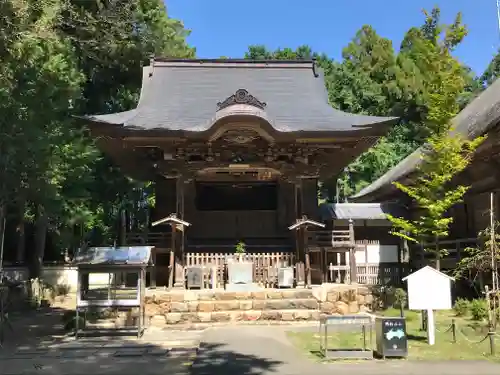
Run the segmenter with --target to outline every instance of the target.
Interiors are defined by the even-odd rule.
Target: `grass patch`
[[[435,312],[436,328],[436,342],[434,346],[428,346],[426,332],[420,330],[421,326],[420,313],[413,311],[405,311],[408,340],[408,360],[434,360],[438,361],[455,360],[490,360],[500,362],[500,334],[495,337],[497,352],[495,356],[490,356],[489,338],[478,344],[486,335],[487,331],[484,324],[479,324],[467,318],[457,317],[451,312]],[[320,336],[318,332],[291,331],[286,334],[294,345],[309,356],[318,360],[324,360],[320,351]],[[328,345],[329,349],[350,348],[363,348],[363,343],[361,329],[351,329],[341,332],[334,332],[333,328],[329,328]],[[455,344],[451,331],[446,332],[450,325],[455,318],[457,330]],[[389,309],[380,314],[386,316],[399,316],[400,312],[396,309]],[[373,332],[373,348],[375,348],[375,332]],[[367,332],[367,344],[370,349],[369,336]]]

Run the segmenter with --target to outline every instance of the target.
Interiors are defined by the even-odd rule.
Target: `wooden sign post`
[[[177,232],[183,232],[185,228],[190,226],[191,224],[185,221],[178,218],[175,213],[173,213],[166,217],[154,222],[150,225],[155,226],[162,224],[167,224],[171,226],[171,240],[169,266],[169,277],[168,284],[169,288],[173,288],[174,284],[174,272],[175,256],[176,236]]]
[[[311,276],[310,257],[308,249],[308,244],[307,229],[312,226],[323,228],[325,227],[325,224],[314,221],[309,219],[304,215],[301,219],[297,219],[295,224],[291,225],[288,229],[297,231],[301,236],[303,240],[302,243],[305,261],[305,283],[308,287],[311,286]],[[302,268],[300,265],[302,260],[298,258],[296,267],[297,271],[297,286],[304,287],[304,275],[300,275],[299,272]],[[302,253],[299,253],[299,257],[301,257]]]

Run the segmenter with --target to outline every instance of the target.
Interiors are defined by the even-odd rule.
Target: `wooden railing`
[[[351,235],[349,230],[330,230],[326,231],[322,230],[312,231],[307,232],[308,238],[308,246],[313,247],[337,247],[350,246],[353,242]]]
[[[408,266],[395,263],[382,263],[378,264],[374,263],[366,263],[364,264],[357,264],[357,281],[359,284],[376,285],[388,285],[397,286],[401,284],[403,279],[408,273]]]
[[[247,253],[242,255],[242,259],[253,263],[253,281],[266,287],[273,287],[277,286],[278,276],[276,271],[279,266],[294,266],[294,255],[290,253],[276,252],[278,253]],[[226,274],[228,258],[236,255],[233,253],[186,253],[184,256],[184,263],[185,267],[194,266],[202,266],[205,268],[204,277],[204,285],[210,285],[210,273],[215,271],[216,287],[222,288],[226,280]]]
[[[402,278],[408,274],[407,265],[402,265],[395,263],[358,263],[356,266],[356,281],[358,284],[373,285],[391,285],[396,286],[402,283]],[[327,266],[328,277],[327,282],[336,283],[350,283],[351,276],[350,267],[349,265],[333,265],[331,264]]]
[[[171,244],[171,232],[130,232],[126,234],[126,241],[127,245],[135,246],[140,245],[145,245],[158,247],[163,248],[170,248]]]
[[[446,250],[447,254],[441,258],[442,267],[447,268],[452,267],[465,255],[464,251],[466,248],[478,246],[478,238],[460,238],[462,239],[447,240],[425,243],[421,245],[419,244],[412,245],[412,249],[416,259],[416,262],[423,258],[425,264],[434,262],[435,254],[431,251],[425,252],[424,249],[434,249],[437,244],[441,251]]]

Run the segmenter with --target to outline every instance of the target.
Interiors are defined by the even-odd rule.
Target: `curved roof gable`
[[[104,115],[84,116],[85,119],[95,123],[119,125],[132,129],[147,130],[166,130],[203,131],[208,129],[220,118],[243,113],[266,119],[277,131],[286,132],[309,131],[349,131],[368,128],[378,124],[388,124],[394,122],[397,118],[389,117],[379,117],[349,114],[330,107],[322,73],[316,69],[314,61],[262,61],[240,60],[175,60],[153,59],[150,66],[143,68],[143,83],[140,99],[136,109],[124,112]]]

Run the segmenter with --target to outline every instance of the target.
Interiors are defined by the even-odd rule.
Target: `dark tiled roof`
[[[386,219],[386,213],[398,217],[404,216],[405,212],[404,207],[390,203],[338,203],[336,204],[321,204],[319,208],[321,220],[341,219],[366,220],[379,220]]]
[[[483,92],[465,108],[452,120],[453,124],[454,132],[461,134],[469,139],[473,139],[486,133],[500,122],[500,80],[497,80],[487,89]],[[382,189],[403,178],[415,171],[422,161],[422,148],[419,148],[382,176],[371,184],[352,197],[352,199],[359,200],[368,200],[377,199]]]
[[[306,131],[350,131],[383,123],[392,123],[398,119],[390,117],[379,117],[349,114],[332,108],[328,103],[328,97],[322,72],[316,68],[313,61],[261,61],[239,60],[167,60],[155,59],[151,65],[143,69],[143,84],[140,100],[136,109],[124,112],[104,115],[85,116],[86,120],[96,123],[119,125],[132,129],[148,130],[163,129],[168,130],[201,131],[207,130],[220,118],[235,115],[249,115],[264,118],[277,130],[283,132]],[[233,95],[240,89],[246,90],[260,102],[264,102],[265,106],[233,105],[217,111],[217,105]]]

